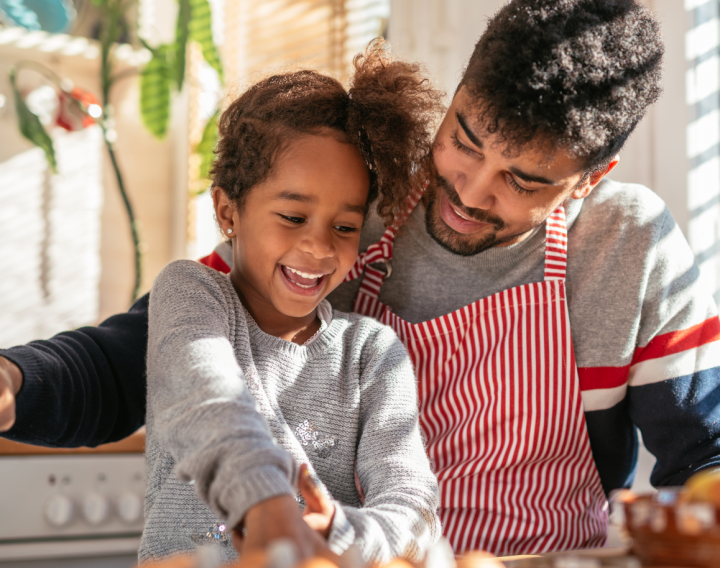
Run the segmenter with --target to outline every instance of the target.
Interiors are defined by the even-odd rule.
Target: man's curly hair
[[[314,71],[305,70],[272,76],[252,86],[229,105],[219,120],[219,139],[212,171],[213,187],[222,187],[234,202],[240,206],[250,190],[269,176],[280,153],[294,140],[303,135],[329,133],[358,148],[369,168],[370,179],[369,204],[378,198],[378,213],[389,224],[409,194],[424,175],[417,165],[426,163],[431,150],[433,125],[440,115],[443,94],[432,86],[419,65],[391,60],[383,41],[375,40],[354,60],[354,69],[349,92],[335,79]]]
[[[477,43],[460,84],[477,100],[478,121],[489,134],[496,134],[511,152],[533,143],[560,148],[583,160],[586,172],[605,166],[621,148],[650,105],[657,100],[661,92],[661,63],[664,50],[657,21],[648,10],[633,0],[512,0],[490,20],[486,31]]]

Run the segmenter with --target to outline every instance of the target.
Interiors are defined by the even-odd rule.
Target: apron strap
[[[567,241],[566,218],[564,205],[560,204],[546,221],[545,267],[544,281],[557,280],[565,280],[566,276],[567,258]]]
[[[418,204],[428,183],[427,180],[421,187],[413,189],[406,199],[406,206],[395,217],[392,224],[387,228],[379,241],[369,246],[367,250],[359,255],[353,267],[342,282],[347,282],[355,279],[360,276],[367,265],[379,262],[385,262],[387,270],[384,274],[378,270],[373,270],[378,275],[382,275],[379,285],[390,275],[391,271],[390,259],[392,259],[394,238],[397,232]]]
[[[347,282],[358,278],[368,264],[385,261],[389,265],[389,261],[392,257],[393,245],[395,235],[397,230],[394,226],[390,226],[386,230],[378,243],[371,244],[366,251],[358,256],[356,262],[342,282]]]

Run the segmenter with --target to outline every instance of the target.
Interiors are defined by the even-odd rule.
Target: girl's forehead
[[[305,134],[298,137],[289,142],[277,158],[276,162],[278,174],[285,170],[286,174],[293,175],[289,168],[301,168],[308,171],[317,170],[328,176],[336,174],[342,174],[343,169],[349,165],[357,165],[357,161],[365,170],[365,165],[359,149],[345,140],[341,139],[332,132],[315,134]],[[351,176],[357,173],[354,167],[346,175]]]
[[[353,145],[339,141],[332,136],[316,135],[305,135],[291,142],[277,158],[271,173],[265,181],[260,184],[264,199],[279,199],[288,201],[288,196],[292,196],[291,201],[304,202],[309,204],[332,201],[343,201],[352,205],[364,206],[368,195],[370,179],[367,167],[358,149]]]

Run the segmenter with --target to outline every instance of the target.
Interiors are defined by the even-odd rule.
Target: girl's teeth
[[[304,278],[311,279],[315,279],[320,278],[324,275],[322,274],[311,274],[305,273],[291,268],[289,267],[285,267],[291,272],[297,274],[300,276]]]

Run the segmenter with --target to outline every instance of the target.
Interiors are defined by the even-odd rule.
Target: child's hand
[[[326,539],[329,535],[335,511],[335,507],[323,492],[318,487],[310,474],[306,464],[300,465],[299,482],[299,488],[301,495],[307,504],[303,514],[303,518],[310,528],[316,531]]]
[[[233,529],[233,544],[241,557],[248,557],[254,554],[262,554],[272,542],[281,539],[288,540],[294,544],[300,560],[319,556],[326,558],[339,565],[339,557],[329,550],[327,542],[305,522],[294,497],[290,495],[281,495],[262,502],[251,508],[246,515],[244,520],[245,534],[243,535],[239,528]]]
[[[13,426],[15,419],[15,409],[16,405],[15,398],[22,384],[22,372],[15,364],[3,357],[0,357],[0,432],[8,430]]]

